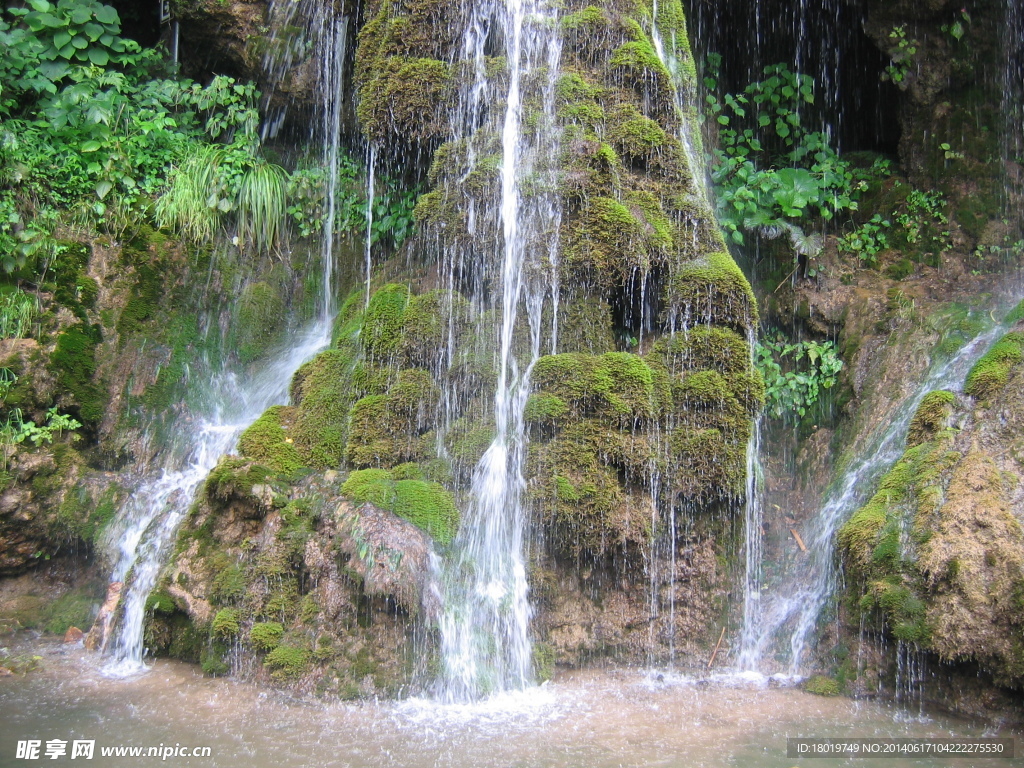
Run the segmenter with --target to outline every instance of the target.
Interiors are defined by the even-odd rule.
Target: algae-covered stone
[[[253,459],[276,472],[284,474],[294,474],[304,466],[303,462],[295,445],[292,428],[295,412],[294,408],[283,406],[272,406],[261,417],[242,433],[239,439],[239,451],[245,456]]]

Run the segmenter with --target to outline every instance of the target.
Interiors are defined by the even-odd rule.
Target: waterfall
[[[494,439],[473,471],[470,500],[449,559],[441,564],[440,585],[443,607],[440,623],[443,678],[439,685],[442,699],[459,702],[492,692],[523,687],[532,680],[532,658],[529,626],[531,615],[527,578],[527,543],[528,513],[523,500],[526,441],[523,413],[530,386],[530,370],[541,354],[542,309],[555,278],[545,280],[542,262],[556,252],[559,214],[553,195],[526,195],[520,187],[524,178],[557,154],[554,135],[554,84],[561,49],[549,7],[535,0],[510,0],[503,19],[509,80],[501,126],[500,207],[500,258],[493,288],[499,312],[497,382],[493,400]],[[483,96],[482,48],[488,23],[476,16],[467,27],[464,47],[476,64],[476,77],[463,98],[463,108],[474,109]],[[534,132],[523,130],[524,95],[543,66],[548,72],[542,84],[543,124]],[[529,350],[524,359],[516,347],[518,320],[524,311],[529,328]]]
[[[286,401],[292,375],[302,363],[327,346],[330,339],[330,323],[318,320],[299,333],[288,347],[269,359],[259,372],[245,378],[229,371],[215,377],[205,398],[206,413],[197,416],[192,424],[178,424],[179,437],[160,470],[138,484],[119,516],[114,535],[118,538],[116,564],[111,577],[112,582],[127,582],[127,589],[122,595],[121,618],[108,645],[112,658],[106,669],[112,674],[132,674],[143,670],[144,644],[143,634],[146,600],[155,585],[174,535],[192,504],[197,491],[220,457],[233,449],[240,434],[271,405]]]
[[[819,511],[803,532],[808,558],[761,593],[759,618],[752,627],[744,626],[743,664],[754,665],[768,654],[775,654],[791,673],[801,673],[805,668],[821,615],[838,588],[839,575],[835,567],[835,538],[837,530],[870,495],[879,478],[902,454],[910,421],[925,395],[934,390],[959,388],[973,363],[1008,330],[1006,324],[997,324],[967,344],[949,360],[934,365],[911,396],[905,400],[892,416],[869,440],[859,455],[832,486]]]
[[[106,670],[112,675],[126,675],[145,670],[144,625],[147,599],[156,583],[177,530],[193,503],[198,489],[222,456],[234,450],[240,434],[270,406],[287,402],[292,376],[301,365],[329,345],[335,308],[334,293],[334,230],[348,23],[347,15],[334,20],[316,1],[275,8],[278,30],[299,23],[315,43],[323,108],[318,124],[322,134],[322,160],[327,168],[326,217],[321,245],[322,281],[319,317],[291,334],[285,345],[245,373],[227,369],[213,375],[208,383],[198,384],[201,404],[189,419],[180,419],[173,444],[166,447],[161,468],[140,480],[118,517],[108,540],[116,542],[111,582],[124,582],[117,625],[105,638],[105,650],[112,654]],[[292,65],[302,46],[294,42],[264,63],[273,83]]]

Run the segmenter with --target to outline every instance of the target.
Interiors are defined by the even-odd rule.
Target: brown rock
[[[106,645],[114,614],[119,603],[123,582],[111,582],[108,586],[106,597],[93,625],[84,641],[87,650],[102,650]]]
[[[85,633],[77,627],[72,626],[68,628],[63,640],[64,644],[71,644],[81,642],[85,636]]]

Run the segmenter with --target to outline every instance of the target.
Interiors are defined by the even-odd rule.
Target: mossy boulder
[[[286,316],[284,299],[279,290],[264,280],[245,285],[239,296],[233,328],[234,345],[242,362],[248,363],[265,355],[271,345],[280,339],[283,323]]]
[[[1024,331],[1014,331],[1004,335],[986,354],[981,357],[968,374],[964,389],[965,393],[979,399],[987,399],[1005,387],[1012,369],[1024,360]]]
[[[261,417],[242,433],[239,439],[239,450],[242,454],[262,464],[275,472],[289,475],[297,473],[304,465],[296,446],[292,429],[295,413],[295,408],[283,406],[272,406]]]
[[[379,469],[353,471],[342,487],[342,494],[356,502],[367,502],[407,520],[428,533],[441,544],[449,544],[458,528],[459,513],[450,492],[438,483],[412,479],[395,479],[390,471]]]

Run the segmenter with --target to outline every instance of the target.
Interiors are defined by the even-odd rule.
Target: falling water
[[[118,676],[143,671],[145,603],[157,580],[176,532],[203,481],[223,455],[233,450],[241,433],[271,405],[287,402],[291,378],[301,364],[329,345],[334,312],[333,269],[334,234],[341,119],[349,17],[332,18],[317,0],[276,7],[276,29],[303,27],[319,58],[319,87],[324,96],[319,125],[322,132],[323,162],[327,169],[326,216],[321,252],[323,266],[320,317],[290,337],[286,346],[265,360],[256,371],[242,375],[228,369],[213,377],[206,386],[191,423],[179,423],[177,438],[165,448],[163,465],[155,474],[140,481],[119,516],[111,536],[116,539],[115,566],[110,581],[127,583],[121,598],[120,618],[114,632],[107,635],[107,650],[113,655],[107,671]],[[273,83],[303,54],[302,40],[292,41],[264,64]]]
[[[241,432],[270,406],[287,400],[291,376],[300,365],[329,343],[330,324],[319,319],[294,338],[291,345],[269,360],[257,374],[243,377],[227,372],[215,377],[205,398],[206,412],[190,425],[181,424],[179,437],[158,474],[141,482],[135,489],[119,517],[117,562],[110,580],[130,582],[122,596],[122,616],[109,647],[113,658],[107,669],[113,674],[131,674],[144,669],[143,625],[146,601],[155,584],[176,530],[190,507],[200,485],[222,456],[232,450]]]
[[[761,464],[762,450],[762,419],[758,418],[754,423],[746,454],[746,480],[744,514],[744,569],[743,622],[736,667],[742,671],[758,671],[760,661],[757,649],[757,631],[760,624],[763,554],[763,468]]]
[[[680,61],[680,56],[692,59],[688,39],[677,40],[673,30],[671,39],[664,41],[658,27],[659,5],[658,0],[654,0],[651,27],[651,37],[657,56],[671,76],[676,86],[673,90],[677,110],[680,120],[678,137],[683,148],[694,179],[696,190],[705,204],[712,199],[708,188],[708,173],[699,128],[696,122],[696,106],[689,102],[696,84],[686,82],[683,74],[686,62]]]
[[[323,160],[327,170],[327,209],[322,241],[323,283],[321,315],[324,319],[333,317],[336,311],[333,286],[335,218],[336,213],[341,134],[341,119],[344,100],[344,73],[349,21],[346,15],[337,20],[324,22],[319,49],[323,52],[321,59],[321,91],[327,96],[322,115],[323,147]]]
[[[906,400],[839,479],[804,533],[808,556],[769,590],[761,591],[759,620],[751,627],[744,627],[744,646],[740,654],[746,668],[756,669],[765,663],[765,654],[776,653],[778,661],[788,664],[789,673],[801,673],[823,609],[836,592],[838,575],[834,565],[834,543],[837,529],[867,498],[878,479],[902,454],[910,421],[924,396],[931,391],[959,387],[973,363],[1008,329],[1005,325],[997,325],[970,342],[948,361],[935,365],[911,397]]]
[[[525,196],[520,189],[521,180],[544,162],[557,155],[553,137],[543,127],[534,135],[522,129],[524,93],[529,78],[546,67],[546,82],[542,84],[545,125],[553,126],[554,84],[561,50],[550,8],[534,0],[510,0],[504,20],[509,79],[501,136],[502,146],[500,208],[502,258],[495,288],[500,304],[498,378],[494,399],[495,437],[473,472],[470,501],[449,561],[443,565],[441,589],[444,608],[440,623],[444,676],[439,694],[448,701],[466,701],[491,692],[523,687],[532,680],[532,658],[529,634],[531,609],[528,598],[526,536],[528,517],[522,498],[526,440],[523,417],[532,366],[540,356],[542,308],[551,286],[538,276],[538,261],[554,252],[559,211],[552,195]],[[529,356],[525,364],[515,356],[515,333],[520,312],[525,310],[530,332]],[[483,44],[478,18],[468,26],[466,37]],[[479,99],[479,77],[465,102]],[[536,251],[538,238],[546,247]]]

